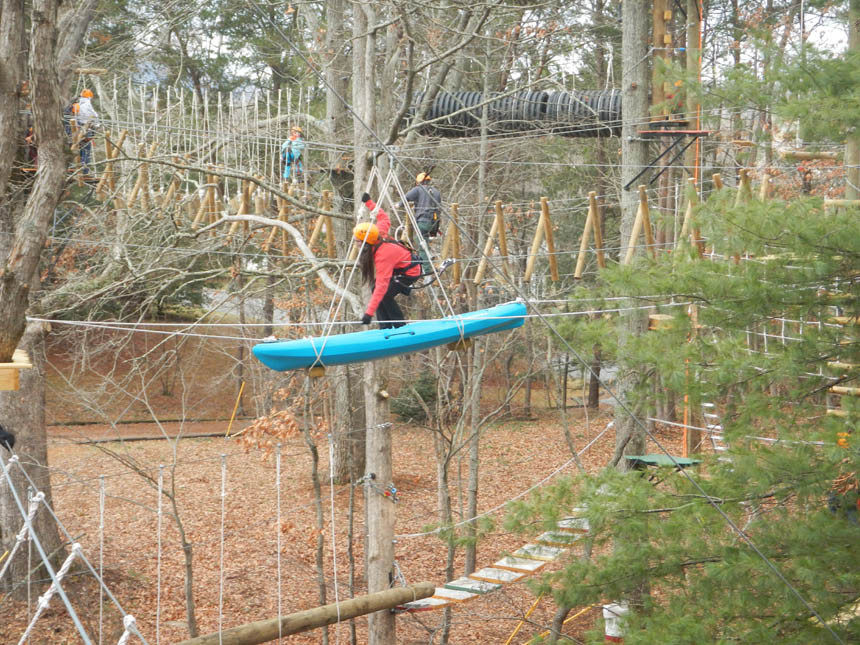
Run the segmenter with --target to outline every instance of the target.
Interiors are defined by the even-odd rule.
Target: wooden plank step
[[[833,393],[843,395],[853,395],[855,396],[860,395],[860,387],[833,386],[828,389]]]
[[[577,517],[570,517],[560,520],[557,525],[557,528],[564,531],[579,533],[588,533],[590,526],[587,518]]]
[[[827,415],[841,417],[843,418],[848,416],[847,410],[837,409],[827,409]]]
[[[556,560],[560,555],[564,553],[567,549],[539,544],[526,544],[512,554],[517,557],[526,558],[548,562]]]
[[[573,533],[558,531],[547,531],[536,538],[536,541],[540,544],[551,546],[564,547],[569,546],[581,538],[584,535],[580,533]]]
[[[493,567],[517,572],[529,573],[533,573],[546,566],[547,562],[528,558],[524,558],[512,556],[506,556],[492,565]]]
[[[423,599],[412,601],[396,607],[396,611],[407,612],[413,612],[430,611],[438,609],[450,604],[452,604],[450,600],[433,597]]]
[[[501,584],[507,584],[515,582],[521,579],[528,574],[521,572],[513,571],[491,567],[486,567],[467,576],[474,580],[485,582]]]
[[[437,598],[445,599],[452,603],[457,602],[463,602],[478,597],[480,594],[473,593],[454,589],[450,589],[443,587],[437,587],[432,597]]]
[[[502,584],[480,581],[466,577],[462,577],[444,584],[444,588],[449,589],[463,591],[480,595],[492,592],[501,588]]]

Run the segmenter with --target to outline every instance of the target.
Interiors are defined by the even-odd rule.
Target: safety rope
[[[0,569],[0,579],[2,579],[4,574],[10,566],[15,554],[27,537],[34,518],[40,504],[44,498],[44,493],[39,492],[29,501],[27,517],[16,536],[15,542],[11,550],[5,555],[6,559],[2,569]]]
[[[46,592],[39,597],[34,615],[19,641],[19,645],[23,645],[29,638],[30,634],[39,618],[48,606],[52,598],[60,589],[62,581],[65,576],[68,572],[74,560],[82,551],[82,546],[78,543],[74,543],[69,554]]]

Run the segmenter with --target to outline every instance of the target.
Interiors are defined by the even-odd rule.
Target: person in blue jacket
[[[293,126],[290,131],[290,137],[281,145],[281,161],[283,168],[283,179],[288,180],[292,177],[298,179],[303,172],[302,162],[301,158],[304,147],[304,142],[302,136],[302,129],[298,126]]]

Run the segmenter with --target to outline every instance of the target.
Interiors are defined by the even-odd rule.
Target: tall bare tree
[[[72,62],[81,46],[96,5],[95,0],[87,0],[67,6],[57,0],[3,0],[0,12],[0,362],[8,361],[24,335],[31,294],[38,286],[40,256],[47,240],[48,228],[66,182],[65,135],[62,122],[63,99],[73,79]],[[34,371],[23,379],[23,388],[15,392],[0,392],[0,414],[7,429],[17,435],[22,467],[50,501],[44,421],[44,385],[40,358],[45,327],[33,326],[25,338],[24,349],[30,349],[35,365]],[[15,168],[18,147],[26,133],[19,117],[25,101],[29,104],[38,151],[38,167],[32,178],[24,178]],[[11,547],[22,518],[8,481],[0,483],[0,549]],[[36,527],[46,552],[58,554],[61,544],[56,525],[44,520],[46,514],[39,513]],[[19,557],[11,565],[12,575],[1,584],[16,586],[26,573],[26,557]],[[15,470],[10,484],[19,491],[27,491],[28,483],[23,472]]]

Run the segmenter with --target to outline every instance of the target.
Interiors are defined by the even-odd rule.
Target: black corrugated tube
[[[621,134],[621,98],[620,89],[565,92],[553,91],[521,92],[501,97],[496,94],[485,95],[480,92],[440,92],[436,97],[424,121],[440,120],[422,126],[419,132],[427,136],[466,137],[479,134],[483,103],[489,101],[487,106],[489,134],[501,134],[528,131],[542,131],[568,137],[595,137]],[[413,101],[410,117],[414,115],[423,97],[423,93],[417,93]]]

